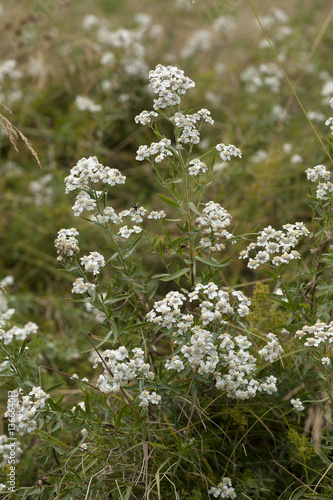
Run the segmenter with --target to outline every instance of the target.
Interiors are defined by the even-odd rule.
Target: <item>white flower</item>
[[[226,477],[224,477],[217,487],[212,487],[208,492],[209,494],[214,496],[214,498],[227,498],[234,499],[236,498],[236,494],[231,482],[230,478]]]
[[[92,292],[95,288],[96,285],[84,281],[83,278],[77,278],[73,284],[73,286],[71,292],[73,293],[82,294],[88,292],[88,293]]]
[[[122,175],[118,169],[106,167],[99,163],[98,159],[95,157],[83,158],[70,170],[70,175],[65,178],[66,187],[65,192],[66,194],[74,190],[80,189],[81,190],[90,188],[90,183],[97,183],[101,182],[113,186],[117,184],[123,184],[127,178]]]
[[[305,409],[304,405],[302,403],[299,398],[295,398],[297,399],[291,399],[291,403],[293,406],[297,411],[301,411]]]
[[[250,243],[245,251],[242,251],[239,258],[249,258],[248,267],[251,269],[256,269],[260,264],[264,264],[270,261],[274,265],[278,265],[289,262],[291,260],[300,258],[300,254],[293,249],[297,244],[300,237],[309,235],[309,231],[305,226],[303,222],[297,222],[293,224],[286,224],[282,227],[285,231],[277,231],[270,226],[264,229],[259,235],[256,243]],[[250,252],[256,250],[257,248],[257,254],[253,257],[249,256]],[[281,255],[273,255],[279,253],[280,251]]]
[[[103,256],[97,252],[89,252],[91,253],[87,256],[83,256],[80,260],[81,263],[84,267],[86,272],[91,272],[95,275],[100,273],[100,268],[105,266],[105,260]]]
[[[173,66],[165,66],[158,64],[155,69],[149,72],[149,77],[150,85],[154,93],[158,94],[158,98],[154,100],[154,109],[156,110],[161,108],[165,108],[172,105],[176,105],[180,103],[182,94],[185,94],[188,89],[194,87],[195,83],[189,78],[184,76],[184,72]]]
[[[238,157],[242,158],[242,154],[240,150],[240,149],[231,144],[227,145],[221,143],[216,146],[216,150],[220,153],[220,156],[223,161],[230,161],[232,156]]]
[[[144,125],[151,124],[153,118],[158,116],[158,113],[151,111],[149,112],[145,110],[138,115],[134,118],[135,123]]]
[[[201,173],[205,173],[207,172],[207,168],[206,164],[197,158],[198,159],[194,159],[189,162],[189,165],[191,165],[189,168],[189,174],[191,175],[195,175],[195,176]]]
[[[94,210],[94,209],[97,205],[96,201],[92,198],[89,195],[89,194],[84,191],[80,191],[78,195],[77,196],[74,206],[72,208],[74,212],[74,216],[80,216],[84,209],[90,211]]]
[[[121,227],[118,232],[117,234],[120,234],[121,237],[127,240],[133,232],[134,233],[138,233],[142,232],[142,228],[138,226],[133,226],[133,228],[128,228],[126,224],[125,226]]]
[[[303,159],[301,155],[297,154],[293,154],[290,159],[290,162],[293,164],[299,164],[303,162]]]
[[[77,96],[75,100],[76,106],[78,110],[83,111],[98,112],[102,110],[102,106],[100,105],[95,104],[93,100],[85,96]]]
[[[147,217],[149,219],[157,219],[155,220],[161,219],[166,217],[166,213],[162,210],[158,212],[156,211],[151,211]]]
[[[57,258],[58,261],[69,260],[73,259],[75,255],[79,252],[78,241],[75,237],[79,234],[75,227],[70,229],[61,229],[58,233],[57,237],[54,243],[57,250],[58,257]]]
[[[273,362],[284,352],[283,348],[279,345],[278,339],[276,335],[272,333],[268,333],[267,338],[271,341],[269,342],[268,342],[266,346],[259,351],[259,355],[265,359],[265,361],[268,361]]]
[[[15,422],[18,433],[22,435],[26,432],[30,433],[34,432],[37,427],[37,423],[35,420],[37,413],[45,407],[46,401],[49,397],[49,395],[43,391],[41,387],[34,387],[27,396],[23,396],[21,389],[15,391],[18,397],[15,406]],[[4,415],[5,417],[9,417],[9,413],[14,409],[10,406],[10,400],[8,400],[7,411]]]
[[[148,159],[152,156],[156,155],[155,162],[159,163],[167,156],[172,155],[172,152],[167,149],[171,144],[171,140],[165,138],[157,143],[153,142],[149,147],[146,145],[140,146],[137,152],[136,160],[141,161]]]

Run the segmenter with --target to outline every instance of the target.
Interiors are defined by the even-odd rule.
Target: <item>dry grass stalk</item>
[[[311,440],[314,444],[314,449],[317,454],[320,452],[320,448],[322,437],[322,432],[326,425],[328,431],[331,432],[333,431],[332,418],[332,410],[327,393],[323,395],[323,398],[327,398],[325,405],[325,410],[323,411],[322,407],[318,404],[311,406],[308,410],[308,415],[305,421],[304,426],[304,433],[307,435],[311,428],[312,430]]]
[[[17,143],[18,139],[21,138],[25,144],[28,149],[35,158],[40,168],[42,169],[42,166],[36,152],[33,148],[29,141],[23,133],[18,129],[4,116],[0,112],[0,125],[4,130],[15,150],[18,152]],[[4,105],[3,107],[9,111]]]

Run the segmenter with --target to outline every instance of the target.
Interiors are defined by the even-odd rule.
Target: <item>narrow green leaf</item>
[[[159,242],[159,254],[160,258],[163,258],[163,245],[161,239]]]
[[[106,300],[104,303],[106,305],[113,304],[122,300],[124,300],[132,296],[134,294],[121,294],[123,295],[119,295]]]
[[[203,215],[200,212],[194,204],[193,202],[189,202],[188,205],[191,210],[196,214],[199,216]]]
[[[125,499],[123,500],[129,500],[131,492],[132,492],[132,486],[129,486],[127,489],[127,490],[123,498]]]
[[[45,390],[46,393],[49,393],[60,387],[61,387],[66,384],[64,383],[66,382],[60,382],[62,383],[58,383],[46,389]]]
[[[152,276],[152,280],[153,279],[163,278],[170,275],[166,273],[162,273],[164,274],[157,274]]]
[[[90,394],[86,393],[85,398],[85,410],[89,416],[90,414],[91,416],[90,400],[89,395]]]
[[[185,274],[189,271],[190,271],[190,268],[185,268],[169,275],[167,275],[167,277],[162,278],[161,281],[170,281],[179,277]]]
[[[224,267],[227,265],[228,265],[229,258],[226,259],[222,261],[219,261],[215,259],[206,259],[202,257],[196,255],[195,260],[200,262],[211,267],[216,268]]]
[[[158,193],[158,195],[161,199],[175,210],[184,215],[186,215],[186,214],[185,210],[176,203],[170,199],[165,196]]]
[[[142,233],[141,233],[137,239],[136,239],[125,253],[124,258],[126,259],[133,253],[140,242],[144,236],[146,234]]]

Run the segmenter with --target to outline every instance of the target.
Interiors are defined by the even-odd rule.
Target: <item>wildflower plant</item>
[[[52,473],[31,492],[58,498],[93,498],[102,495],[112,498],[178,498],[186,475],[186,498],[222,498],[236,498],[246,491],[242,460],[252,464],[258,442],[251,442],[250,430],[260,423],[266,429],[267,413],[273,426],[286,427],[288,411],[294,420],[300,419],[312,394],[307,382],[310,362],[327,382],[316,379],[315,390],[323,391],[325,400],[330,401],[332,324],[328,304],[329,287],[325,289],[323,263],[332,261],[324,251],[331,238],[331,186],[328,171],[322,164],[307,170],[308,180],[316,182],[317,192],[311,197],[318,230],[313,250],[313,262],[303,261],[301,244],[312,236],[305,223],[292,221],[275,230],[271,225],[256,234],[238,234],[231,213],[218,202],[209,199],[210,188],[219,172],[214,167],[221,162],[234,162],[243,157],[237,146],[220,142],[204,152],[199,146],[205,129],[214,125],[213,114],[206,107],[193,112],[186,107],[186,94],[196,85],[179,67],[159,65],[148,74],[153,96],[153,111],[144,110],[134,118],[136,124],[149,130],[150,144],[139,145],[135,158],[153,171],[161,189],[150,208],[130,203],[120,211],[113,194],[122,190],[126,193],[126,177],[119,169],[105,165],[95,156],[80,159],[65,178],[65,194],[74,196],[73,215],[86,221],[79,232],[93,226],[104,235],[106,245],[102,249],[94,238],[83,251],[78,228],[60,228],[54,242],[58,261],[74,278],[70,290],[76,303],[89,307],[98,318],[95,336],[80,324],[80,331],[89,347],[81,352],[85,373],[67,374],[48,367],[70,381],[82,401],[66,401],[65,392],[57,399],[51,395],[60,385],[43,387],[43,379],[24,381],[20,368],[29,364],[25,340],[37,332],[37,325],[29,322],[24,328],[10,327],[12,312],[6,305],[0,313],[0,346],[7,356],[0,368],[14,380],[16,423],[19,434],[37,434],[51,451],[48,461]],[[239,257],[248,261],[245,277],[264,268],[277,292],[270,297],[278,312],[265,312],[279,324],[255,316],[259,310],[255,294],[244,279],[229,284],[230,251],[233,244],[243,245]],[[289,343],[301,354],[297,372],[304,380],[300,395],[283,371],[291,356]],[[245,442],[249,447],[252,457],[244,458]],[[241,424],[232,430],[237,415],[242,415]],[[81,110],[100,111],[82,105]]]
[[[246,236],[236,235],[232,225],[232,216],[218,203],[206,200],[206,193],[216,174],[213,169],[216,163],[243,156],[235,145],[220,143],[201,155],[195,150],[205,127],[214,123],[209,110],[204,109],[194,112],[183,111],[185,94],[196,84],[177,67],[158,65],[148,76],[154,94],[153,111],[145,110],[135,117],[135,122],[150,129],[156,140],[137,149],[136,160],[150,164],[164,193],[159,193],[160,203],[150,211],[142,206],[136,205],[121,211],[112,206],[112,191],[127,180],[117,169],[102,165],[96,157],[82,158],[65,179],[67,193],[75,192],[74,216],[82,215],[106,233],[109,243],[102,255],[96,247],[80,258],[76,228],[61,229],[55,242],[60,262],[77,277],[72,286],[72,293],[81,297],[78,301],[87,302],[104,314],[99,342],[92,347],[93,357],[92,378],[88,385],[105,396],[104,403],[107,412],[131,413],[140,422],[134,430],[154,448],[156,443],[155,459],[159,460],[159,448],[168,454],[167,463],[173,464],[177,456],[172,443],[176,443],[183,449],[194,446],[191,453],[195,472],[200,470],[199,451],[196,444],[201,432],[195,438],[196,418],[205,420],[210,398],[223,398],[238,403],[250,398],[264,397],[268,401],[278,390],[278,377],[274,365],[285,352],[274,332],[253,335],[246,326],[246,318],[250,311],[251,301],[242,290],[229,286],[221,270],[228,265],[227,248]],[[309,233],[303,223],[285,224],[283,232],[268,228],[258,237],[257,246],[263,246],[249,267],[255,268],[271,259],[281,269],[291,260],[301,257],[294,248],[301,237]],[[208,479],[209,493],[215,497],[237,498],[231,480],[226,474],[232,470],[227,463],[219,473],[225,476],[217,487]],[[163,122],[174,130],[170,138],[163,134]],[[240,256],[245,257],[257,244],[251,244]],[[149,270],[149,258],[158,272],[154,274]],[[153,492],[157,482],[151,479],[148,488]],[[77,411],[87,412],[83,404]],[[161,427],[161,417],[168,425]],[[121,418],[116,418],[118,428]]]

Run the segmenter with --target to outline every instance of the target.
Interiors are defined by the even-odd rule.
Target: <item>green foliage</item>
[[[5,105],[0,122],[6,133],[0,136],[1,246],[1,278],[13,274],[15,283],[0,284],[0,351],[1,409],[5,414],[9,390],[21,389],[21,405],[40,385],[50,398],[40,395],[30,413],[32,428],[17,436],[21,449],[16,466],[16,494],[1,492],[1,498],[62,499],[82,498],[199,500],[213,496],[214,489],[230,486],[229,497],[258,499],[285,498],[332,498],[332,366],[331,357],[332,285],[332,192],[317,196],[322,178],[309,190],[304,169],[332,160],[332,141],[324,124],[330,110],[324,88],[332,83],[326,68],[332,40],[326,20],[331,14],[325,2],[290,2],[287,9],[290,21],[280,9],[268,12],[263,4],[257,12],[298,98],[285,81],[271,48],[257,46],[261,35],[249,3],[239,8],[231,2],[212,7],[199,2],[141,2],[139,6],[131,0],[95,3],[83,2],[1,2],[2,60],[16,59],[10,72],[0,63],[0,94]],[[303,221],[311,232],[297,247],[301,258],[275,265],[268,261],[254,270],[238,254],[270,224],[278,231],[288,222]],[[142,128],[133,118],[152,105],[152,95],[147,89],[148,70],[159,64],[175,64],[197,83],[184,101],[159,111],[152,124]],[[126,186],[86,183],[82,189],[97,206],[74,218],[70,209],[75,193],[64,194],[63,180],[80,158],[94,156],[127,177]],[[188,113],[209,106],[216,124],[196,122],[202,141],[179,141],[184,131],[173,119],[176,112]],[[126,224],[132,229],[134,220],[125,214],[120,225],[99,218],[107,207],[137,215],[143,205],[148,212],[165,210],[165,219],[137,221],[140,230],[125,237],[118,229]],[[75,226],[79,232],[80,254],[64,258],[66,272],[56,260],[54,242],[58,229]],[[120,348],[126,349],[133,366],[149,366],[121,380],[119,387],[110,390],[100,382],[113,383],[117,376],[112,352],[121,357]],[[163,162],[151,156],[140,162],[134,160],[138,147],[170,137]],[[40,170],[29,147],[13,151],[10,121],[27,137],[44,167]],[[94,250],[106,258],[98,273],[91,274],[80,259]],[[244,157],[233,156],[230,167],[214,145],[236,143]],[[78,96],[91,98],[100,111],[80,110],[75,101]],[[92,288],[73,297],[70,292],[74,279],[80,278]],[[213,216],[207,224],[207,200],[223,205]],[[193,158],[207,165],[199,175],[189,175]],[[203,353],[197,365],[186,357],[204,330],[193,356]],[[5,482],[9,466],[5,459],[0,471],[0,482]],[[8,416],[3,419],[2,440],[10,431]],[[173,304],[164,302],[170,292],[178,293]],[[316,134],[305,116],[311,111]],[[298,409],[294,398],[300,398],[306,410]],[[190,325],[178,327],[185,314]],[[225,302],[217,306],[216,289]],[[128,358],[118,359],[125,371]],[[309,418],[315,402],[316,418]]]
[[[291,446],[291,457],[300,461],[305,464],[309,464],[314,457],[315,457],[315,453],[312,445],[311,445],[309,437],[305,436],[304,434],[300,434],[295,428],[291,428],[288,432],[287,436],[288,440]]]
[[[261,282],[257,282],[252,297],[251,308],[248,316],[248,320],[250,324],[256,327],[256,331],[263,331],[268,332],[279,327],[287,322],[288,318],[283,312],[277,309],[277,304],[269,296],[269,287]]]

